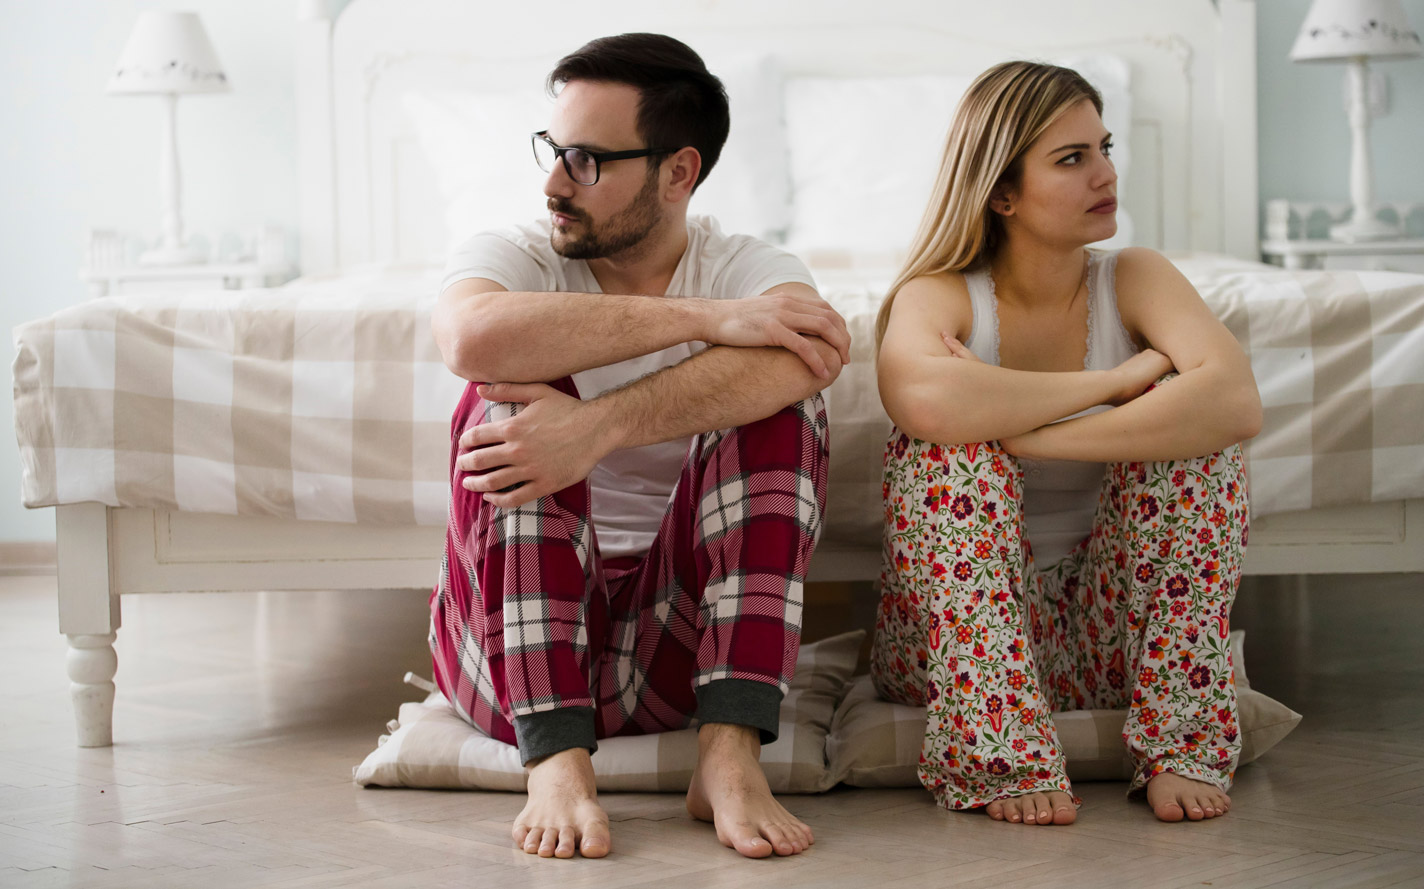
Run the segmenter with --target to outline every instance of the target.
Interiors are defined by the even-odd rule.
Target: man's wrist
[[[619,395],[619,389],[584,402],[583,407],[588,413],[588,442],[601,459],[612,451],[631,446],[629,438],[629,428]]]
[[[718,301],[705,298],[689,297],[671,298],[675,312],[680,314],[683,320],[684,342],[698,341],[711,343],[714,329],[714,311]]]

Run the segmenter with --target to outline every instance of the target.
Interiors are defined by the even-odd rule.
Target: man
[[[813,842],[811,830],[774,801],[758,761],[761,744],[773,739],[799,644],[801,586],[824,511],[827,425],[820,395],[849,356],[845,323],[819,296],[800,261],[751,237],[724,235],[710,219],[687,216],[689,198],[716,162],[729,127],[726,94],[691,48],[662,35],[630,34],[595,40],[562,60],[548,78],[557,97],[548,130],[533,135],[535,154],[547,174],[548,220],[475,237],[452,256],[433,321],[434,335],[449,368],[471,382],[452,421],[452,502],[441,581],[432,598],[431,642],[437,680],[458,713],[492,736],[518,745],[528,772],[529,800],[512,828],[516,844],[537,855],[603,857],[611,848],[607,817],[598,804],[590,758],[599,738],[699,726],[699,761],[686,801],[693,817],[714,822],[719,840],[748,857],[796,854]]]

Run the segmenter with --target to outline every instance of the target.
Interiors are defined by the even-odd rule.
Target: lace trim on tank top
[[[1097,316],[1097,294],[1095,290],[1095,278],[1100,273],[1099,268],[1101,255],[1096,255],[1089,249],[1086,253],[1085,283],[1086,297],[1088,302],[1086,344],[1084,363],[1084,368],[1089,369],[1095,367],[1095,336]]]
[[[1123,325],[1116,301],[1115,278],[1115,269],[1118,257],[1118,251],[1097,254],[1093,259],[1094,266],[1089,275],[1089,295],[1093,302],[1089,305],[1096,305],[1096,300],[1092,282],[1094,277],[1100,278],[1107,290],[1107,295],[1111,297],[1110,306],[1111,311],[1107,320],[1103,322],[1111,326],[1113,336],[1118,340],[1120,354],[1133,355],[1140,351]],[[1097,339],[1094,335],[1094,320],[1096,313],[1090,307],[1088,328],[1089,336],[1089,351],[1085,361],[1085,368],[1095,368],[1093,346]]]
[[[1093,278],[1096,271],[1095,267],[1100,256],[1096,256],[1089,250],[1086,257],[1085,280],[1086,295],[1088,303],[1086,345],[1084,364],[1084,369],[1092,367],[1092,362],[1094,347],[1095,313],[1095,297],[1093,287]],[[1001,365],[1000,336],[1001,328],[995,282],[990,268],[986,264],[981,271],[982,279],[986,282],[989,302],[993,315],[992,329],[993,333],[994,364]],[[1116,253],[1110,257],[1115,262]]]
[[[1135,354],[1138,350],[1122,324],[1120,314],[1117,310],[1114,282],[1117,252],[1102,252],[1089,250],[1087,254],[1085,282],[1087,305],[1086,345],[1083,369],[1095,369],[1099,350],[1096,335],[1099,322],[1098,299],[1102,288],[1107,287],[1103,295],[1113,298],[1109,317],[1101,322],[1113,327],[1112,334],[1121,344],[1123,354]],[[966,274],[975,276],[987,295],[992,319],[992,364],[1001,365],[1001,329],[995,281],[987,265]],[[971,330],[971,340],[976,331]]]
[[[1002,363],[1000,345],[1000,332],[1001,328],[995,282],[990,268],[987,263],[978,272],[987,289],[988,301],[992,314],[992,332],[993,364],[1000,367]]]

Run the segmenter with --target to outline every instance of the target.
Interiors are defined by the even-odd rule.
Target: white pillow
[[[846,249],[857,252],[906,250],[929,199],[955,105],[973,78],[947,75],[918,76],[845,78],[811,77],[789,78],[786,87],[786,114],[794,211],[787,247],[795,252]]]
[[[828,783],[839,781],[862,787],[918,786],[917,767],[921,752],[926,719],[925,706],[911,707],[878,699],[869,676],[861,676],[854,681],[837,711],[827,741]],[[1057,711],[1053,716],[1071,781],[1129,780],[1134,766],[1121,740],[1127,709]],[[1229,634],[1242,744],[1239,766],[1250,763],[1281,741],[1303,718],[1284,704],[1250,688],[1245,672],[1243,650],[1244,632],[1237,630]]]
[[[494,740],[455,715],[442,695],[434,691],[425,702],[402,704],[399,719],[389,724],[391,731],[352,773],[359,786],[454,788],[524,791],[527,779],[516,747]],[[800,647],[795,674],[780,707],[779,738],[761,749],[760,763],[773,792],[807,793],[824,791],[836,782],[827,774],[826,735],[857,663],[866,631],[859,629]],[[697,761],[697,729],[692,728],[648,735],[622,736],[602,740],[592,759],[599,791],[685,791]]]
[[[497,93],[450,91],[405,93],[401,100],[432,170],[445,207],[446,249],[450,251],[478,232],[533,220],[543,215],[546,199],[542,192],[545,175],[534,160],[529,134],[546,128],[552,104],[537,80],[525,91]]]
[[[850,251],[854,255],[873,253],[904,254],[927,205],[940,162],[948,130],[958,102],[975,77],[951,75],[840,78],[820,77],[790,78],[786,86],[786,113],[795,209],[787,247],[796,252]],[[1130,69],[1126,61],[1113,55],[1082,55],[1053,62],[1077,70],[1104,95],[1104,123],[1113,134],[1120,205],[1131,157],[1129,141],[1131,118]],[[1132,221],[1120,207],[1117,236],[1094,246],[1116,248],[1132,243]]]
[[[723,232],[749,234],[775,242],[782,241],[791,222],[791,179],[784,119],[782,70],[770,56],[718,58],[714,56],[706,59],[709,70],[721,79],[729,96],[731,123],[729,137],[715,168],[692,196],[689,212],[715,216]]]
[[[543,214],[546,200],[542,191],[546,175],[535,165],[528,134],[546,128],[553,107],[540,79],[531,76],[528,89],[493,93],[459,91],[407,92],[401,99],[434,175],[445,206],[448,251],[480,231],[536,220]],[[692,198],[690,212],[716,215],[723,231],[745,233],[779,242],[790,221],[790,187],[786,144],[782,118],[782,77],[772,58],[739,56],[709,63],[709,68],[722,79],[729,95],[733,125],[717,166]]]

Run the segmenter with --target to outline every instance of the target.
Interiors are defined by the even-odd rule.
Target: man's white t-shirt
[[[601,555],[608,557],[645,554],[654,540],[691,445],[691,438],[612,452],[595,466],[589,477],[592,513]],[[816,286],[804,264],[792,255],[748,235],[724,235],[712,217],[692,216],[687,223],[688,245],[668,286],[666,296],[734,299],[761,294],[787,282]],[[477,278],[492,280],[512,292],[602,292],[586,261],[559,257],[550,244],[551,223],[546,219],[532,224],[491,231],[474,236],[451,255],[444,272],[441,291],[460,279]],[[692,342],[574,374],[572,378],[581,398],[588,400],[654,372],[675,365],[708,347],[706,343]]]

